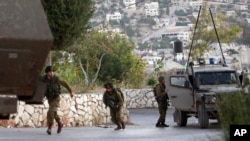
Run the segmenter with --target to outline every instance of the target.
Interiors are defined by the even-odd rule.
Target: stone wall
[[[157,102],[155,101],[154,94],[153,95],[152,89],[124,89],[126,90],[122,90],[126,97],[125,96],[126,102],[126,107],[129,108],[156,108],[157,106]]]
[[[105,108],[105,106],[102,101],[103,92],[95,93],[76,94],[72,100],[68,94],[61,94],[60,108],[59,109],[58,114],[62,119],[64,125],[69,127],[72,126],[93,126],[105,124],[110,122],[109,108]],[[38,105],[28,105],[21,101],[18,101],[17,114],[11,115],[11,119],[8,121],[1,121],[0,126],[9,127],[41,127],[47,125],[46,114],[47,114],[48,106],[47,100],[44,100],[44,104]],[[124,107],[123,111],[123,115],[126,122],[130,122],[129,119],[129,108],[148,108],[157,107],[157,104],[155,100],[151,89],[122,89],[125,99]]]

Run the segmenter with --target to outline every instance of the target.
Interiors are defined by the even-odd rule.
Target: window
[[[200,72],[195,75],[198,76],[200,81],[200,85],[207,85],[224,84],[235,84],[237,82],[236,73],[232,71],[228,71],[230,72]]]
[[[175,86],[185,87],[185,84],[187,80],[186,77],[182,76],[172,76],[170,79],[170,85]]]

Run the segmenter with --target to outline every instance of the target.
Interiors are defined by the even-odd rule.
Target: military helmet
[[[47,66],[45,69],[45,73],[47,73],[51,71],[55,71],[54,70],[52,66]]]
[[[109,89],[107,88],[112,88],[113,90],[113,84],[111,83],[106,83],[105,85],[104,83],[104,88]]]
[[[159,75],[158,80],[160,83],[163,79],[164,81],[164,76],[160,76]]]

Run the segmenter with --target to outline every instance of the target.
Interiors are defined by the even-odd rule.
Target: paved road
[[[56,134],[55,131],[56,129],[54,128],[52,135],[45,134],[46,128],[0,128],[0,141],[105,141],[155,141],[161,141],[165,140],[174,141],[218,141],[222,139],[222,132],[219,127],[219,126],[215,121],[211,121],[210,129],[200,129],[197,123],[197,118],[189,118],[187,127],[177,127],[173,120],[172,115],[173,111],[172,109],[168,111],[166,123],[171,126],[167,128],[156,128],[155,125],[156,120],[158,117],[158,113],[157,109],[130,109],[130,118],[134,125],[127,125],[126,130],[114,131],[115,125],[109,125],[108,128],[98,127],[71,127],[63,128],[62,134]]]

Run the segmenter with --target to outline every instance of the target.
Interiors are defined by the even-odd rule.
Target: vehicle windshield
[[[200,85],[209,85],[226,84],[236,84],[237,81],[236,74],[234,71],[228,71],[226,72],[198,72],[197,71],[196,76],[198,76],[200,81]]]

